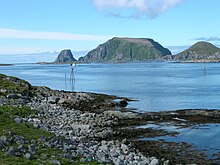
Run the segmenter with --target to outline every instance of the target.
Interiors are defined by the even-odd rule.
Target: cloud
[[[87,41],[95,41],[106,40],[110,38],[110,36],[89,35],[81,34],[64,33],[56,32],[42,32],[34,31],[22,30],[12,29],[0,28],[0,38],[4,38],[23,39],[32,39],[51,40],[68,40]]]
[[[199,38],[195,38],[192,40],[203,41],[216,42],[220,42],[220,37],[197,37]]]
[[[110,15],[118,17],[123,18],[121,17],[136,18],[149,17],[153,18],[166,11],[176,6],[186,0],[93,0],[96,7],[100,10],[106,11],[107,10],[111,12],[109,13],[115,13]],[[130,12],[124,11],[125,10],[130,10]],[[118,10],[121,10],[119,13]],[[122,13],[123,11],[123,15]]]
[[[42,47],[38,46],[40,47],[28,46],[30,47],[26,46],[22,46],[8,45],[0,45],[0,57],[1,55],[18,54],[26,54],[43,53],[47,52],[50,53],[57,52],[61,50],[61,48],[55,49],[51,47]]]

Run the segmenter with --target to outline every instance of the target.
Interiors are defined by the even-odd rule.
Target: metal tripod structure
[[[71,67],[70,80],[71,91],[73,92],[75,88],[75,76],[74,71],[76,64],[74,63],[75,64],[70,64]]]
[[[76,66],[75,62],[74,64],[70,64],[70,70],[71,68],[70,75],[70,88],[72,92],[75,90],[75,76],[74,71]],[[67,75],[65,72],[65,90],[67,90]]]

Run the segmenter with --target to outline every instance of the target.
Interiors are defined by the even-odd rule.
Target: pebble
[[[153,158],[153,159],[150,163],[150,165],[159,165],[159,160],[155,158]]]
[[[17,124],[21,124],[23,120],[20,118],[15,118],[14,120]]]
[[[32,160],[33,159],[33,155],[31,153],[27,153],[23,156],[27,159]]]

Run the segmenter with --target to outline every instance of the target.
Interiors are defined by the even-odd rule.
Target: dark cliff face
[[[196,44],[192,45],[189,49],[185,50],[174,56],[174,60],[211,60],[220,59],[220,50],[219,48],[215,46],[210,43],[206,42],[197,42]]]
[[[73,56],[72,52],[70,52],[72,51],[68,49],[66,50],[62,50],[58,56],[55,61],[55,63],[69,63],[77,61]]]
[[[117,62],[136,61],[153,60],[158,59],[166,55],[171,55],[171,52],[167,49],[163,47],[158,43],[151,39],[141,38],[116,38],[116,37],[112,39],[103,44],[100,45],[95,49],[89,52],[85,57],[82,57],[78,60],[81,62],[93,62],[97,63],[102,62]]]

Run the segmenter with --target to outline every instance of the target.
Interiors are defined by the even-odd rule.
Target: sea
[[[73,73],[71,66],[67,64],[15,64],[11,66],[0,66],[0,73],[21,78],[29,81],[32,85],[43,86],[47,86],[53,89],[73,91],[77,91],[101,93],[127,97],[136,101],[130,102],[128,107],[140,112],[153,112],[186,109],[220,109],[220,63],[187,63],[165,62],[146,62],[142,63],[129,63],[107,64],[77,64],[74,68]],[[195,130],[194,128],[181,131],[180,135],[176,137],[167,137],[163,140],[184,141],[193,144],[200,150],[204,149],[209,155],[220,152],[220,145],[219,141],[220,133],[220,124],[198,125]],[[195,133],[199,137],[195,139]],[[206,144],[211,140],[212,143]]]

